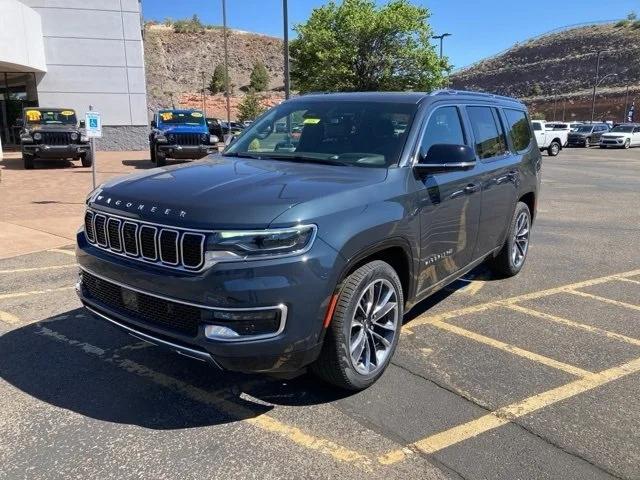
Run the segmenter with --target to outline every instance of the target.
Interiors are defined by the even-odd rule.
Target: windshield
[[[25,111],[24,115],[26,124],[29,125],[77,125],[77,118],[75,112],[72,110],[54,110],[34,109],[30,109]]]
[[[626,125],[622,125],[616,127],[611,130],[611,133],[632,133],[634,127],[632,126]]]
[[[589,133],[592,131],[593,127],[589,125],[585,125],[577,127],[575,131],[577,132],[584,133]]]
[[[198,111],[180,111],[166,110],[158,112],[159,123],[166,125],[205,125],[205,118],[203,113]]]
[[[250,126],[241,137],[226,150],[224,154],[290,161],[301,161],[365,167],[387,167],[398,162],[408,132],[414,117],[417,105],[379,102],[317,100],[308,102],[298,101],[282,104],[269,111]]]

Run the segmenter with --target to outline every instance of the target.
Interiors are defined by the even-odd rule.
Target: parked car
[[[557,156],[558,154],[567,143],[568,134],[569,134],[568,130],[561,130],[547,129],[546,122],[539,120],[532,121],[532,125],[536,140],[540,151],[546,150],[549,156]]]
[[[561,122],[547,122],[545,125],[545,130],[558,131],[562,131],[567,132],[567,138],[565,139],[565,143],[561,146],[566,147],[568,139],[568,134],[571,130],[571,126],[567,123]]]
[[[600,148],[614,147],[625,148],[627,149],[634,146],[640,146],[640,124],[622,124],[615,127],[610,131],[602,135],[600,139]]]
[[[19,123],[21,125],[20,138],[23,163],[25,169],[33,169],[35,160],[62,160],[67,159],[80,160],[83,167],[91,166],[93,161],[90,145],[83,131],[85,121],[78,121],[75,111],[69,108],[39,108],[29,107],[23,109],[22,116]]]
[[[141,339],[228,370],[251,372],[296,372],[308,365],[318,376],[341,388],[360,391],[382,376],[396,349],[405,312],[483,262],[500,276],[515,276],[525,265],[540,182],[541,156],[533,137],[525,105],[515,99],[479,93],[443,91],[431,93],[364,93],[305,95],[283,102],[266,113],[220,155],[210,160],[108,181],[89,195],[83,228],[77,234],[77,258],[81,272],[76,291],[87,310]],[[277,150],[276,125],[289,115],[305,118],[296,151]],[[406,130],[398,132],[400,118]]]
[[[185,110],[168,109],[157,111],[151,123],[151,131],[149,137],[149,141],[151,160],[158,166],[165,166],[167,158],[180,159],[200,159],[213,152],[219,140],[217,136],[210,134],[203,112],[196,110]]]
[[[592,145],[598,144],[602,135],[610,130],[607,124],[601,123],[594,123],[592,124],[584,124],[580,126],[574,131],[569,133],[568,140],[568,146],[576,146],[589,147]]]
[[[579,126],[583,125],[583,122],[570,122],[568,123],[571,132],[576,131]]]
[[[206,122],[209,130],[210,135],[215,135],[219,140],[223,139],[224,135],[223,129],[221,124],[221,120],[216,118],[206,118]]]

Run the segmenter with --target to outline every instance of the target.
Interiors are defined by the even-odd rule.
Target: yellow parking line
[[[585,292],[572,289],[567,289],[566,292],[572,294],[579,296],[596,300],[618,306],[631,309],[640,311],[640,305],[631,304],[592,294]]]
[[[38,290],[22,292],[18,292],[5,294],[0,294],[0,300],[23,297],[27,296],[44,294],[70,290],[74,288],[73,286],[68,286],[64,287],[50,289]]]
[[[76,267],[78,264],[67,264],[63,265],[59,265],[42,267],[26,268],[7,270],[0,270],[0,274],[26,273],[27,272],[41,271],[61,269],[68,268]]]
[[[244,421],[262,430],[281,436],[306,449],[318,452],[331,457],[336,461],[349,463],[366,471],[371,471],[374,462],[370,457],[329,440],[309,434],[296,427],[288,425],[273,417],[266,414],[259,414],[229,399],[227,390],[209,391],[196,387],[183,381],[152,369],[116,354],[110,355],[104,350],[86,343],[71,339],[62,334],[41,325],[39,333],[81,350],[128,372],[147,379],[159,385],[176,391],[200,403],[214,407],[226,414]]]
[[[0,322],[2,322],[11,325],[18,325],[21,323],[19,318],[16,316],[7,312],[0,310]]]
[[[528,351],[515,346],[462,328],[457,326],[440,321],[434,321],[431,325],[450,332],[464,337],[490,346],[528,359],[566,372],[578,376],[586,376],[592,374],[592,372],[555,360],[551,358]]]
[[[519,312],[536,317],[572,327],[581,329],[627,343],[640,346],[640,339],[630,337],[593,326],[584,324],[567,319],[514,304],[512,304],[505,307]]]
[[[626,282],[635,284],[640,285],[640,281],[628,278],[620,277],[616,277],[615,280],[618,280]]]
[[[557,403],[614,381],[631,374],[640,372],[640,357],[622,365],[605,370],[597,373],[593,373],[564,385],[541,393],[498,409],[482,417],[430,436],[411,444],[411,448],[426,453],[434,453],[461,442],[506,424],[516,419]],[[379,459],[394,458],[400,458],[399,450],[386,453]]]
[[[73,250],[68,250],[55,248],[53,249],[47,250],[50,252],[55,252],[64,254],[72,256],[76,257],[75,256],[75,251]]]
[[[413,334],[412,329],[415,327],[432,323],[439,320],[445,320],[469,314],[477,313],[502,306],[540,298],[560,293],[566,292],[569,290],[591,286],[608,282],[613,280],[640,275],[640,269],[630,271],[596,278],[539,291],[515,296],[508,298],[471,306],[442,313],[431,315],[425,314],[410,321],[402,330],[402,334]]]

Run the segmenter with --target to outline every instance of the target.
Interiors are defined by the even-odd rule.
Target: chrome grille
[[[201,233],[126,219],[119,217],[87,210],[85,214],[85,236],[88,242],[106,251],[130,258],[167,267],[197,271],[204,265],[205,234]]]

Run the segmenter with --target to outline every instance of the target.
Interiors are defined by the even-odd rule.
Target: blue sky
[[[461,67],[508,48],[514,43],[559,27],[586,22],[621,18],[631,11],[636,11],[640,16],[640,0],[538,0],[528,1],[506,0],[413,0],[413,3],[428,7],[431,12],[431,23],[436,33],[448,32],[454,35],[445,39],[445,55],[449,56],[455,67]],[[226,0],[229,27],[282,37],[282,0]],[[146,19],[162,20],[167,17],[175,19],[191,17],[196,12],[205,23],[222,24],[221,0],[143,0],[143,13]],[[290,27],[307,19],[313,8],[326,4],[326,0],[289,0]]]

